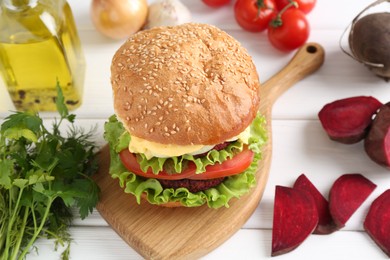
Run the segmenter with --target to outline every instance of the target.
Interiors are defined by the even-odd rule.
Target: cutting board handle
[[[262,96],[266,97],[270,108],[279,96],[295,83],[312,73],[319,69],[323,63],[325,54],[323,47],[317,43],[307,43],[299,49],[287,65],[262,85],[262,91],[261,89]]]

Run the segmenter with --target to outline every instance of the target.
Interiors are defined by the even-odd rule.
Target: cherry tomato
[[[224,5],[226,5],[230,3],[230,0],[202,0],[205,4],[211,7],[220,7]]]
[[[298,9],[307,14],[313,9],[316,3],[316,0],[294,0],[298,5]],[[275,0],[276,5],[278,10],[281,10],[291,2],[291,0]]]
[[[225,161],[221,164],[210,165],[206,167],[206,172],[199,174],[195,174],[196,168],[195,163],[189,162],[188,167],[179,174],[170,174],[164,171],[159,172],[156,176],[150,168],[146,173],[142,171],[138,162],[135,154],[131,153],[128,149],[123,149],[119,154],[121,160],[124,166],[130,171],[140,176],[148,178],[163,179],[171,180],[188,179],[198,179],[196,180],[217,178],[237,174],[243,172],[250,165],[253,160],[254,155],[252,151],[248,149],[245,149],[240,153],[236,155],[232,158]]]
[[[272,45],[278,49],[282,51],[290,51],[295,49],[301,46],[306,42],[308,38],[310,33],[310,29],[309,24],[304,13],[296,8],[291,8],[286,10],[282,13],[272,20],[268,28],[268,38]]]
[[[234,6],[234,10],[235,18],[238,24],[244,29],[248,31],[254,32],[258,32],[263,31],[267,28],[276,7],[274,0],[237,0]]]

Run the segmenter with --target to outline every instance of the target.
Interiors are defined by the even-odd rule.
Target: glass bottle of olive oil
[[[52,111],[56,110],[55,101],[57,95],[56,88],[57,80],[62,88],[65,97],[65,101],[69,109],[76,108],[81,105],[84,80],[85,66],[85,61],[70,7],[65,0],[0,0],[0,72],[13,102],[17,110]]]

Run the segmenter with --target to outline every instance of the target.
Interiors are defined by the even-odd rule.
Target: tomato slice
[[[254,157],[254,153],[248,149],[244,149],[242,152],[234,156],[233,158],[225,160],[223,163],[219,164],[219,163],[212,165],[206,166],[206,172],[199,174],[190,175],[190,179],[198,180],[207,179],[211,179],[233,175],[237,174],[242,172],[248,168],[252,162]]]
[[[128,149],[123,149],[119,154],[121,160],[124,166],[130,171],[140,176],[148,178],[163,179],[169,180],[190,179],[200,180],[211,179],[228,176],[240,173],[249,167],[254,158],[254,154],[250,149],[245,149],[240,153],[236,155],[232,158],[225,161],[221,164],[210,165],[206,167],[206,172],[199,174],[195,174],[196,166],[192,161],[188,162],[188,166],[182,173],[178,174],[170,174],[164,171],[159,172],[158,174],[154,174],[150,168],[146,173],[142,171],[138,162],[135,154],[131,153]]]
[[[160,171],[158,174],[154,174],[152,170],[150,168],[146,171],[148,172],[143,172],[138,162],[135,154],[131,153],[128,149],[123,149],[119,154],[121,160],[124,166],[130,171],[140,176],[148,178],[163,179],[172,180],[176,180],[180,179],[187,178],[195,174],[196,166],[193,162],[189,162],[187,168],[181,173],[170,174],[164,171]]]

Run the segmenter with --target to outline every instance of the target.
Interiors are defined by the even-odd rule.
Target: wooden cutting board
[[[144,202],[138,205],[132,195],[125,194],[119,185],[118,180],[113,180],[108,173],[109,163],[109,153],[107,145],[102,149],[100,155],[100,167],[96,180],[101,189],[101,197],[97,207],[101,215],[124,240],[141,255],[147,259],[195,259],[205,255],[220,245],[240,229],[257,207],[260,201],[267,182],[271,160],[272,148],[271,115],[272,105],[281,94],[295,83],[315,71],[324,63],[324,49],[316,43],[309,43],[299,49],[290,62],[278,73],[261,86],[261,101],[260,112],[266,117],[269,140],[263,150],[263,158],[260,163],[257,175],[257,186],[248,194],[238,199],[233,199],[230,204],[230,208],[211,209],[206,206],[194,208],[165,208],[152,205]]]

